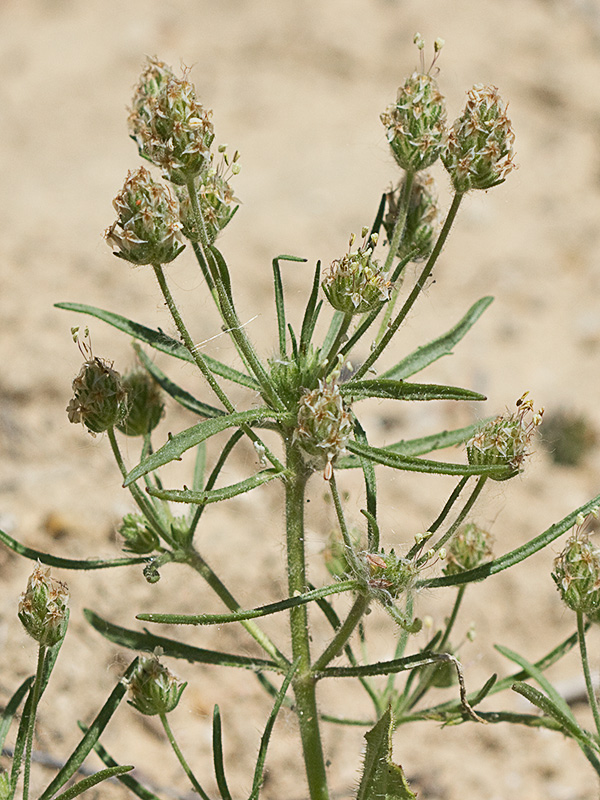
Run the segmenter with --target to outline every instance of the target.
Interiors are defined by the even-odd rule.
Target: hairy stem
[[[23,796],[23,800],[28,800],[30,781],[30,776],[32,752],[36,713],[40,695],[44,663],[47,650],[47,646],[39,645],[36,675],[32,690],[32,699],[27,731],[25,760],[24,767]]]
[[[204,800],[211,800],[199,783],[194,775],[176,741],[173,733],[167,719],[166,714],[162,713],[159,716],[167,737],[176,756],[189,779],[194,789],[200,796]]]
[[[598,736],[600,737],[600,711],[598,705],[598,701],[593,684],[589,663],[585,638],[585,622],[583,613],[578,611],[577,614],[577,623],[578,639],[582,665],[584,673],[589,703],[592,710]]]

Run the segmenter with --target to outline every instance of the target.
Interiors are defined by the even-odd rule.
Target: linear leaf
[[[133,765],[127,765],[125,766],[116,766],[107,768],[97,772],[92,775],[87,777],[76,783],[67,790],[59,795],[56,795],[56,800],[70,800],[105,780],[113,777],[117,777],[134,769]]]
[[[420,581],[416,584],[420,588],[430,588],[455,585],[460,585],[474,581],[479,581],[513,566],[519,563],[550,544],[575,525],[579,514],[586,516],[600,503],[600,494],[566,516],[560,521],[552,525],[541,534],[499,558],[478,567],[453,576],[451,575]]]
[[[358,400],[371,397],[412,401],[425,401],[442,399],[447,400],[457,400],[480,401],[486,400],[485,396],[473,391],[457,387],[443,385],[411,383],[400,380],[395,380],[384,378],[378,378],[356,381],[350,381],[340,386],[341,394],[351,400]]]
[[[127,681],[137,666],[138,660],[136,657],[129,666],[123,677],[116,685],[102,708],[65,764],[42,794],[38,800],[47,800],[55,795],[58,790],[74,775],[96,743],[127,691]]]
[[[58,308],[83,313],[95,317],[162,352],[179,359],[193,363],[193,358],[187,349],[181,343],[169,336],[159,329],[155,330],[135,322],[115,313],[80,303],[62,302],[54,305]],[[259,388],[258,383],[251,376],[234,369],[211,357],[204,356],[205,360],[213,373],[231,381],[255,390]]]
[[[230,499],[241,494],[246,493],[257,487],[267,483],[274,479],[282,477],[285,473],[274,469],[266,469],[240,482],[212,490],[196,491],[188,489],[161,489],[148,487],[147,491],[151,496],[168,501],[204,505]]]
[[[153,635],[146,630],[142,632],[130,630],[116,625],[105,620],[91,610],[85,608],[84,615],[89,623],[108,640],[130,649],[153,653],[156,647],[160,647],[165,655],[193,662],[245,668],[255,670],[265,669],[281,672],[280,668],[272,661],[266,659],[241,656],[204,649],[189,645],[167,638]]]
[[[443,356],[451,354],[455,345],[460,341],[493,301],[493,297],[487,296],[476,302],[456,325],[446,333],[427,344],[420,347],[382,375],[383,378],[402,379],[415,374]]]
[[[217,784],[222,800],[232,800],[231,794],[229,790],[225,774],[224,765],[222,737],[222,727],[219,706],[215,704],[213,712],[213,762]]]
[[[286,414],[265,407],[242,412],[237,412],[201,422],[173,436],[158,450],[146,458],[129,473],[122,485],[127,486],[144,475],[174,460],[178,460],[184,452],[226,429],[246,424],[250,426],[267,418],[283,419]]]
[[[458,475],[485,475],[491,477],[501,477],[507,474],[508,469],[503,466],[478,466],[439,462],[405,456],[390,451],[386,448],[378,448],[355,441],[349,441],[346,448],[353,454],[369,459],[373,462],[381,464],[395,469],[426,473]]]
[[[81,570],[91,570],[122,566],[127,566],[146,562],[147,558],[143,557],[108,559],[98,559],[78,560],[62,558],[30,548],[18,542],[8,535],[4,531],[0,530],[0,541],[4,543],[9,549],[25,557],[48,565],[66,569]]]
[[[10,725],[21,703],[33,683],[34,677],[30,676],[20,685],[13,695],[0,715],[0,753],[2,751]]]
[[[311,292],[306,307],[301,328],[300,343],[300,354],[304,356],[307,352],[321,306],[321,304],[317,305],[317,301],[320,284],[320,269],[321,263],[319,260],[316,265]]]
[[[224,411],[198,400],[185,390],[172,381],[167,375],[155,365],[139,346],[135,346],[135,348],[138,358],[144,367],[156,382],[160,385],[163,390],[181,405],[192,412],[204,417],[211,418],[224,415]]]

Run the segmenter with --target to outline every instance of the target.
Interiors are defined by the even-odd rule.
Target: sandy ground
[[[244,204],[221,243],[232,269],[241,315],[266,357],[275,349],[269,260],[281,252],[306,256],[308,266],[285,269],[288,300],[298,315],[316,258],[326,263],[343,254],[349,233],[370,222],[382,191],[398,177],[378,117],[416,62],[412,33],[445,38],[440,80],[452,119],[461,108],[465,91],[475,82],[495,83],[508,101],[516,133],[519,168],[500,189],[468,197],[429,288],[397,344],[396,356],[451,327],[477,298],[491,293],[497,299],[455,355],[430,367],[423,379],[473,387],[490,398],[476,409],[435,403],[396,410],[386,403],[363,411],[375,443],[424,434],[502,410],[528,389],[539,405],[579,411],[600,430],[600,331],[598,246],[600,209],[600,3],[539,0],[312,0],[130,1],[2,0],[0,6],[0,527],[33,547],[74,557],[119,555],[114,527],[130,506],[103,436],[93,440],[68,422],[64,410],[81,360],[68,329],[86,320],[52,308],[55,301],[74,300],[107,307],[151,325],[172,329],[150,274],[114,260],[100,235],[113,218],[111,200],[138,157],[126,134],[125,109],[145,54],[190,66],[201,99],[213,109],[218,140],[241,150],[243,168],[235,187]],[[498,726],[467,725],[447,730],[421,723],[395,733],[394,752],[424,800],[587,800],[598,795],[597,781],[578,749],[558,735]],[[76,719],[89,720],[111,689],[127,658],[89,629],[80,612],[85,605],[129,626],[138,610],[218,610],[201,581],[173,566],[151,587],[136,568],[99,574],[62,574],[72,588],[72,624],[53,681],[40,709],[37,749],[61,760],[77,740]],[[476,625],[477,638],[461,650],[468,687],[478,686],[495,670],[505,676],[512,668],[491,646],[498,641],[534,660],[571,632],[575,623],[560,605],[548,572],[558,545],[517,569],[469,590],[457,631]],[[210,713],[216,701],[224,712],[226,760],[235,797],[248,793],[254,754],[270,705],[252,674],[177,663],[175,669],[191,683],[172,720],[182,745],[212,796],[216,794],[209,762]],[[273,600],[284,594],[280,494],[268,488],[206,513],[198,545],[248,607]],[[600,454],[596,449],[575,469],[557,467],[540,451],[521,478],[488,488],[475,517],[492,530],[499,555],[534,535],[600,491]],[[399,547],[433,520],[453,484],[445,479],[380,473],[385,542]],[[189,791],[156,725],[123,706],[106,733],[105,744],[119,761],[135,763],[154,784],[180,794]],[[35,653],[14,616],[31,564],[1,550],[0,704],[34,667]],[[190,257],[184,254],[168,272],[196,340],[221,359],[232,358]],[[293,720],[284,713],[276,728],[264,798],[304,798]],[[362,729],[325,729],[333,792],[348,798],[356,785]],[[324,580],[319,553],[334,521],[319,478],[311,482],[310,551],[315,580]],[[252,642],[233,629],[183,631],[187,642],[242,653],[255,653]],[[128,341],[100,323],[91,324],[94,350],[123,369],[132,359]],[[343,684],[321,688],[324,709],[342,715],[368,713],[362,699]],[[373,613],[374,655],[390,655],[395,635],[378,611]],[[439,620],[449,611],[450,591],[420,597],[420,612]],[[203,391],[191,368],[176,364],[172,376],[198,393]],[[550,673],[558,682],[578,676],[577,660],[571,657]],[[182,411],[171,407],[162,435],[192,423]],[[228,473],[233,480],[253,465],[253,454],[245,448]],[[358,486],[343,475],[357,521],[361,502]],[[597,634],[589,639],[593,664],[600,667]],[[270,621],[266,629],[284,641],[282,623]],[[126,444],[128,463],[137,459],[137,444]],[[175,485],[186,478],[185,466],[171,473]],[[121,789],[108,787],[96,796],[123,796]],[[516,702],[496,696],[490,708]],[[36,780],[43,786],[49,775],[41,766]]]

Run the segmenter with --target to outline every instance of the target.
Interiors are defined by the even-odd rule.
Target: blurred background
[[[130,507],[105,438],[93,439],[68,421],[65,410],[81,359],[68,329],[89,323],[95,353],[124,370],[133,360],[129,341],[101,323],[52,308],[57,301],[80,301],[116,311],[148,325],[173,330],[151,274],[114,259],[101,234],[113,220],[112,199],[139,158],[126,129],[127,106],[146,54],[190,69],[199,98],[213,110],[217,141],[241,152],[242,170],[234,185],[242,207],[219,243],[231,266],[240,315],[267,358],[276,348],[270,260],[281,252],[307,257],[307,265],[284,265],[286,294],[297,319],[309,290],[316,259],[326,265],[345,252],[349,234],[372,222],[381,194],[400,179],[378,115],[394,100],[397,88],[419,63],[412,35],[423,34],[428,60],[436,37],[444,38],[439,80],[451,120],[460,113],[466,92],[475,82],[498,85],[516,130],[517,169],[501,187],[467,196],[429,287],[404,327],[391,358],[399,358],[452,326],[483,295],[497,299],[454,355],[430,367],[422,379],[467,386],[488,395],[478,408],[436,403],[398,410],[386,403],[365,407],[363,419],[375,444],[431,433],[510,408],[526,389],[551,419],[560,412],[579,426],[571,464],[558,463],[542,445],[522,477],[487,488],[476,519],[493,533],[498,556],[533,536],[600,491],[600,454],[593,438],[600,427],[600,225],[600,3],[595,0],[505,0],[501,3],[466,0],[219,0],[86,0],[0,0],[0,528],[31,546],[76,558],[119,555],[115,526]],[[434,722],[397,731],[394,754],[424,798],[567,800],[595,797],[596,781],[579,750],[553,733],[469,724],[441,732]],[[75,719],[90,720],[127,661],[85,624],[83,606],[130,627],[137,611],[218,610],[202,584],[173,566],[156,586],[147,585],[139,570],[59,575],[72,586],[71,628],[53,682],[41,706],[37,749],[60,759],[78,739]],[[513,669],[491,646],[498,641],[534,660],[574,630],[574,620],[561,606],[549,574],[558,543],[525,565],[469,590],[456,637],[474,624],[478,636],[461,651],[468,687],[480,686],[494,670],[505,676]],[[270,704],[252,675],[174,665],[190,682],[173,723],[188,757],[212,792],[209,758],[210,716],[215,700],[223,707],[227,761],[235,794],[249,791],[253,758]],[[278,491],[266,489],[207,512],[198,547],[239,591],[239,601],[249,607],[284,596],[283,555],[278,530],[281,514]],[[453,484],[444,479],[381,473],[386,542],[399,548],[434,519]],[[35,653],[14,615],[32,565],[0,549],[0,704],[34,668]],[[106,746],[121,763],[136,763],[153,784],[183,795],[188,790],[153,721],[122,707],[106,734]],[[234,360],[189,253],[168,267],[171,284],[196,339],[209,354]],[[302,799],[292,718],[283,714],[276,729],[264,798]],[[349,797],[356,783],[363,729],[326,729],[335,797]],[[321,501],[325,488],[314,478],[309,550],[316,570],[334,515]],[[232,628],[177,632],[199,646],[253,653],[252,644]],[[359,713],[344,683],[322,700],[327,711],[344,715]],[[440,622],[454,598],[449,589],[421,598],[421,611]],[[175,364],[171,376],[200,396],[204,388],[190,366]],[[183,412],[170,406],[163,434],[193,423]],[[551,677],[563,682],[578,675],[575,658],[558,665]],[[394,632],[382,624],[374,652],[392,652]],[[361,493],[349,480],[350,506],[360,519]],[[244,449],[232,473],[253,467],[253,453]],[[231,552],[256,552],[257,564],[232,560]],[[124,444],[129,465],[137,461],[137,442]],[[448,202],[448,180],[438,170],[440,195]],[[593,665],[600,668],[597,637],[591,638]],[[271,620],[269,629],[285,637],[281,623]],[[491,708],[514,701],[496,695]]]

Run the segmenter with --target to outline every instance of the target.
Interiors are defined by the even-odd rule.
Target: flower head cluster
[[[591,542],[589,536],[584,529],[585,519],[581,519],[575,531],[568,541],[565,548],[556,558],[552,575],[563,600],[568,607],[577,612],[585,614],[593,621],[600,621],[600,549]],[[598,510],[593,513],[597,516]]]
[[[395,104],[390,105],[386,111],[380,115],[387,132],[387,138],[394,156],[399,166],[407,171],[414,172],[430,167],[440,156],[446,144],[446,108],[444,99],[439,90],[436,81],[429,73],[416,72],[405,81],[403,86],[399,88]]]
[[[404,231],[397,254],[398,259],[410,258],[411,262],[425,260],[431,253],[438,231],[440,220],[440,212],[434,177],[430,173],[423,171],[415,175],[407,213]],[[402,184],[396,189],[387,194],[387,204],[389,211],[384,220],[384,225],[387,235],[391,239],[398,212],[399,199],[402,192]]]
[[[121,423],[127,412],[127,393],[123,386],[119,373],[113,369],[112,365],[100,358],[91,356],[83,365],[79,373],[73,381],[72,386],[74,394],[67,407],[69,421],[73,423],[83,423],[92,435],[103,432]]]
[[[18,611],[19,618],[28,634],[42,646],[50,647],[58,643],[65,636],[68,620],[68,607],[69,593],[66,584],[52,577],[50,573],[50,568],[38,563],[28,580],[26,591],[21,596]]]
[[[326,479],[330,479],[332,467],[339,455],[343,454],[352,430],[352,420],[350,412],[344,403],[336,381],[329,382],[319,381],[318,388],[303,395],[300,399],[294,438],[311,458],[316,468],[322,468]]]
[[[168,66],[155,58],[150,58],[137,86],[129,116],[129,125],[132,137],[136,141],[140,154],[161,168],[166,178],[176,184],[184,184],[206,170],[210,162],[210,149],[214,136],[211,114],[197,101],[193,84],[187,78],[186,72],[179,80]]]
[[[148,170],[142,167],[133,173],[129,172],[122,189],[112,203],[119,217],[105,232],[105,238],[109,246],[117,248],[115,255],[135,265],[153,264],[158,265],[170,262],[184,249],[180,233],[182,226],[179,220],[177,204],[166,186],[153,180]]]
[[[507,175],[515,166],[513,158],[514,133],[503,103],[496,87],[477,84],[468,92],[466,105],[462,115],[455,121],[448,137],[447,147],[442,155],[442,160],[451,177],[455,190],[462,193],[474,189],[487,189],[504,181]]]
[[[527,457],[531,454],[530,444],[535,431],[542,421],[543,409],[534,413],[532,400],[526,399],[527,393],[517,402],[517,410],[513,413],[499,416],[480,428],[467,443],[467,454],[470,465],[498,465],[507,467],[507,474],[493,479],[498,480],[505,480],[518,474]]]
[[[128,514],[124,516],[118,532],[124,539],[123,551],[141,555],[151,553],[155,551],[159,545],[159,540],[157,535],[149,526],[145,518],[139,514]]]
[[[158,424],[164,413],[165,406],[161,391],[158,385],[145,370],[137,368],[124,375],[122,379],[122,386],[127,396],[127,412],[125,417],[116,425],[119,430],[129,436],[144,436],[151,432]]]
[[[443,571],[447,575],[455,575],[475,568],[491,558],[492,554],[490,534],[473,523],[468,523],[459,529],[449,544],[446,555],[447,563]]]
[[[169,669],[160,663],[156,656],[148,658],[140,658],[138,666],[129,680],[128,685],[130,696],[129,704],[145,715],[167,714],[175,708],[187,683],[181,682],[171,673]]]
[[[349,252],[340,259],[334,261],[322,283],[323,290],[331,304],[336,310],[351,314],[362,314],[372,309],[389,298],[391,284],[372,254],[377,241],[376,234],[367,238],[367,229],[363,229],[363,244],[354,252]],[[350,249],[355,241],[354,233],[350,239]]]

